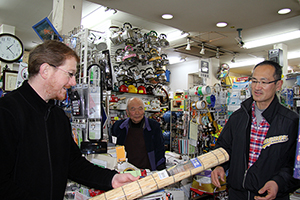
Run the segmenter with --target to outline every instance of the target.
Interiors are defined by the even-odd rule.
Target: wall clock
[[[7,62],[5,63],[10,63],[18,61],[22,56],[24,51],[23,46],[23,45],[20,39],[14,35],[7,33],[4,33],[0,34],[0,61]]]

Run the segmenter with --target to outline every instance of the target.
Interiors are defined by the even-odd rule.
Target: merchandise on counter
[[[190,160],[187,164],[179,165],[173,168],[166,170],[159,171],[151,175],[120,187],[109,191],[93,198],[90,200],[104,200],[123,199],[130,200],[135,199],[172,184],[191,176],[196,174],[204,170],[215,166],[230,160],[227,153],[223,148],[219,148],[208,153],[202,155]]]

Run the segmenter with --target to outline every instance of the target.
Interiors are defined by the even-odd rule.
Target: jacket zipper
[[[248,169],[246,169],[244,173],[243,183],[243,187],[245,190],[245,180],[247,175]]]
[[[48,117],[50,113],[51,107],[49,107],[46,114],[44,119],[45,121],[46,138],[47,142],[48,156],[49,161],[50,177],[50,199],[49,197],[50,200],[54,197],[52,197],[53,189],[53,172],[51,158],[50,147],[48,134],[47,121]]]
[[[244,163],[245,161],[246,171],[245,169],[243,180],[242,186],[245,190],[245,183],[248,170],[247,166],[248,166],[246,158],[247,157],[245,154],[245,159]],[[249,121],[250,116],[249,116],[247,111],[245,107],[242,105],[243,110],[246,112],[247,117],[247,121]],[[250,191],[247,191],[247,199],[249,200],[250,198]],[[247,129],[247,124],[245,128]]]

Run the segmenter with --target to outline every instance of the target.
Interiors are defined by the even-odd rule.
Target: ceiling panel
[[[210,44],[236,53],[236,62],[255,57],[259,57],[266,58],[268,50],[272,49],[274,45],[269,45],[253,49],[244,49],[239,47],[235,39],[238,35],[237,28],[242,28],[242,37],[244,41],[247,41],[286,31],[300,29],[300,5],[298,0],[254,0],[250,1],[232,0],[225,1],[215,0],[200,0],[196,1],[192,0],[171,0],[173,1],[159,0],[144,1],[138,0],[93,0],[89,1],[84,1],[83,8],[88,9],[88,5],[92,5],[91,2],[111,8],[117,9],[119,12],[110,19],[123,23],[127,21],[131,23],[136,27],[149,30],[155,30],[160,33],[168,33],[176,29],[190,33],[191,36],[201,36],[216,32],[227,37],[221,39],[210,41]],[[30,50],[41,41],[31,27],[43,18],[48,17],[51,19],[52,4],[51,0],[44,1],[36,0],[0,0],[0,24],[4,24],[11,25],[16,27],[16,35],[20,37],[24,44],[26,49]],[[170,55],[187,55],[183,47],[186,43],[186,39],[169,43],[173,46],[164,50]],[[300,39],[288,42],[284,42],[288,47],[288,51],[300,51]],[[227,62],[229,65],[232,58],[231,54],[225,53],[220,56],[220,63]],[[290,7],[293,11],[286,15],[278,15],[277,12],[280,8]],[[164,13],[172,13],[175,17],[171,20],[163,20],[160,16]],[[289,64],[296,69],[300,63],[300,58],[289,60]],[[229,25],[224,28],[218,28],[214,25],[220,21],[226,21]],[[199,58],[199,55],[196,54],[190,58]],[[183,52],[178,53],[179,46]],[[210,54],[205,57],[211,57],[213,53]],[[89,11],[85,11],[82,13],[88,13]],[[94,8],[89,7],[90,11]],[[197,44],[193,44],[198,48]]]

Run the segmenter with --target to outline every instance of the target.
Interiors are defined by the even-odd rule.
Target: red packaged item
[[[101,190],[97,190],[91,189],[89,191],[89,195],[92,197],[94,197],[101,194],[105,192],[106,191]]]

